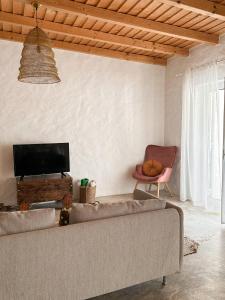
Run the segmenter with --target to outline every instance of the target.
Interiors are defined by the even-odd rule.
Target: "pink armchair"
[[[149,177],[144,175],[142,169],[142,164],[140,164],[136,165],[136,169],[133,173],[133,177],[137,180],[135,187],[135,190],[140,182],[141,183],[149,184],[149,192],[151,192],[151,185],[156,185],[157,187],[157,191],[156,195],[150,193],[153,197],[159,198],[160,186],[162,183],[166,187],[169,192],[171,196],[173,195],[168,185],[172,172],[172,170],[176,156],[177,148],[176,146],[172,146],[168,147],[152,145],[148,145],[146,148],[144,161],[150,160],[153,159],[158,161],[161,162],[164,168],[162,172],[157,176],[153,177]]]

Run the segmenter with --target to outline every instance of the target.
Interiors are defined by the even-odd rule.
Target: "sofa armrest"
[[[183,210],[179,207],[175,205],[170,202],[166,202],[166,206],[165,209],[169,209],[171,208],[176,209],[179,215],[180,219],[180,267],[181,269],[183,263],[183,259],[184,253],[183,255],[183,250],[184,244],[183,246],[184,240],[184,217]]]
[[[182,267],[183,259],[183,249],[184,235],[183,226],[184,220],[183,222],[184,217],[183,210],[179,207],[175,205],[170,202],[166,202],[166,206],[165,209],[171,209],[169,208],[176,209],[179,215],[180,223],[180,268]],[[142,191],[144,190],[135,189],[133,193],[133,199],[136,200],[143,200],[150,199],[151,197],[151,196],[148,192]]]

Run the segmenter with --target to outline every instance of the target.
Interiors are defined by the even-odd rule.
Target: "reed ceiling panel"
[[[217,18],[213,15],[207,16],[206,14],[197,12],[191,8],[183,9],[177,5],[173,5],[173,1],[165,0],[81,0],[72,1],[68,0],[50,1],[40,1],[41,5],[38,11],[37,17],[40,24],[52,40],[54,45],[62,47],[62,49],[64,45],[66,50],[80,49],[84,52],[100,55],[113,57],[113,50],[115,53],[115,58],[127,59],[131,60],[134,58],[143,62],[152,63],[156,63],[154,58],[159,58],[163,61],[157,61],[161,64],[165,64],[167,59],[174,55],[188,55],[188,50],[196,45],[204,43],[217,43],[219,36],[225,32],[225,18]],[[34,19],[35,13],[30,0],[0,0],[0,38],[18,41],[22,41],[31,28],[29,20]],[[95,13],[79,13],[75,10],[68,9],[67,3],[83,5],[85,8],[94,8],[103,11],[102,17],[96,17]],[[225,0],[212,1],[224,6],[225,11]],[[114,15],[107,17],[103,12],[112,12]],[[122,21],[115,21],[115,16],[122,16]],[[165,31],[165,24],[171,29],[171,33]],[[66,9],[62,8],[61,6],[57,7],[57,2],[65,5]],[[142,20],[147,21],[144,26],[141,26]],[[10,21],[11,15],[16,20]],[[73,47],[73,45],[83,45],[80,47]],[[58,24],[57,28],[50,24]],[[160,28],[155,31],[154,26]],[[49,5],[50,2],[54,2],[54,5]],[[70,31],[73,28],[77,28],[77,30]],[[176,31],[173,35],[173,27]],[[119,54],[124,52],[124,56]],[[21,18],[16,19],[17,15]],[[63,43],[55,43],[58,41]],[[128,58],[127,54],[131,54]],[[102,51],[95,49],[102,49]]]

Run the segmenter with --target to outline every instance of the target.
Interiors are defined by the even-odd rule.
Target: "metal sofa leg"
[[[166,276],[163,276],[162,284],[164,287],[167,283],[167,279]]]

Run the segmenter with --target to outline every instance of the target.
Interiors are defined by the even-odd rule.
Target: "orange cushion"
[[[155,160],[148,160],[143,163],[143,171],[144,175],[151,177],[154,177],[160,174],[161,174],[162,170],[163,170],[163,166],[159,161]]]

